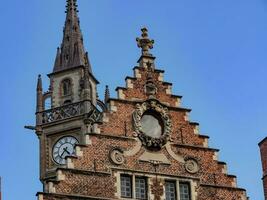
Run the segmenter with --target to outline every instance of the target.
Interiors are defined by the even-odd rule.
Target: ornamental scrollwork
[[[125,159],[124,154],[123,156],[123,151],[121,149],[115,148],[116,149],[112,149],[110,152],[110,158],[113,163],[117,165],[122,165],[124,163]]]
[[[141,104],[136,104],[136,109],[133,114],[133,127],[135,132],[135,136],[138,136],[141,141],[143,145],[149,148],[158,149],[162,148],[165,144],[169,141],[172,127],[172,125],[168,110],[168,108],[160,103],[156,100],[152,99],[154,100],[149,100]],[[162,119],[163,125],[162,129],[163,127],[162,135],[159,137],[155,138],[147,135],[142,129],[142,125],[141,121],[143,116],[146,111],[153,111],[158,114],[158,116]]]
[[[188,159],[187,161],[186,159],[185,166],[186,171],[192,174],[194,174],[198,172],[200,168],[199,169],[199,165],[198,162],[194,159]]]

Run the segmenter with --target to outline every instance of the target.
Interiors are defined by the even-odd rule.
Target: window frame
[[[187,200],[192,200],[192,194],[191,183],[188,181],[179,181],[179,200],[183,200],[181,198],[182,193],[181,192],[181,187],[180,189],[181,185],[187,185],[188,187],[188,191],[189,199]]]
[[[126,198],[130,199],[133,198],[133,176],[132,176],[128,174],[120,174],[120,194],[121,198]],[[122,191],[122,180],[123,176],[125,178],[130,178],[130,196],[123,196]]]
[[[178,192],[177,187],[177,180],[171,180],[167,179],[166,181],[165,179],[165,184],[164,185],[165,189],[164,187],[165,191],[165,199],[167,200],[167,194],[166,196],[167,191],[166,189],[167,187],[166,188],[167,183],[172,183],[174,186],[174,190],[175,200],[178,200],[177,196],[178,198],[177,190]]]
[[[134,189],[135,199],[146,200],[148,199],[148,178],[144,176],[134,176],[134,179],[131,181],[134,181]],[[138,198],[137,195],[137,185],[136,187],[137,183],[136,181],[137,179],[144,180],[145,188],[144,186],[145,193],[144,191],[145,197],[146,198]]]
[[[61,83],[61,88],[60,86],[62,97],[64,97],[72,95],[72,80],[70,78],[66,78],[62,80]],[[65,91],[66,93],[65,87],[67,83],[68,81],[68,89],[67,87],[68,92],[66,94]]]

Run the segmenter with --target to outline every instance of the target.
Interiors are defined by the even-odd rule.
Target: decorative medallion
[[[185,168],[187,172],[194,174],[198,172],[199,170],[199,166],[196,160],[192,159],[188,159],[185,163]]]
[[[123,151],[119,149],[114,149],[110,151],[110,158],[113,163],[119,165],[123,164],[125,160],[123,153]]]
[[[154,149],[159,149],[163,147],[169,139],[171,132],[172,125],[171,122],[168,112],[168,108],[159,103],[157,100],[149,100],[141,104],[136,104],[136,109],[133,114],[133,124],[136,135],[137,136],[139,137],[142,142],[146,147]]]

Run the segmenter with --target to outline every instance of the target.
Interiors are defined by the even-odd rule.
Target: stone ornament
[[[122,165],[124,163],[125,159],[124,154],[123,156],[123,151],[119,149],[114,149],[112,150],[111,150],[110,154],[110,158],[113,163],[118,165]]]
[[[172,127],[172,124],[169,116],[168,109],[168,108],[164,106],[158,101],[154,99],[150,99],[145,102],[141,104],[136,104],[136,109],[133,114],[133,125],[135,132],[135,136],[138,136],[144,146],[155,149],[160,149],[169,141]],[[160,118],[162,119],[163,125],[163,129],[162,134],[158,137],[153,137],[146,134],[143,129],[141,121],[143,116],[146,111],[153,111],[154,113],[158,113]]]
[[[156,85],[152,82],[147,82],[145,86],[145,93],[149,95],[155,95],[157,93],[157,89]]]
[[[142,33],[141,38],[136,38],[137,43],[138,47],[142,49],[142,55],[150,55],[149,50],[153,48],[154,40],[149,39],[148,34],[148,29],[144,27],[144,28],[141,29]]]
[[[151,192],[154,196],[154,200],[161,200],[161,198],[164,193],[164,189],[163,185],[162,180],[157,178],[154,178],[152,179]]]
[[[185,168],[187,172],[194,174],[198,172],[199,170],[199,166],[196,160],[192,159],[188,159],[185,163]]]

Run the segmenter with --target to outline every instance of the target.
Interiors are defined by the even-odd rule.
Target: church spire
[[[57,55],[55,61],[54,68],[53,72],[56,72],[64,70],[71,68],[88,65],[90,71],[91,73],[91,68],[90,63],[87,59],[86,53],[84,48],[83,39],[82,33],[80,27],[80,23],[78,15],[77,2],[77,0],[67,0],[66,11],[66,19],[63,34],[63,38],[61,46],[57,51]]]

